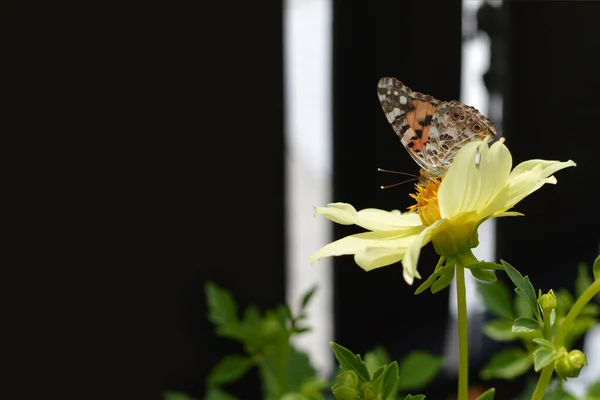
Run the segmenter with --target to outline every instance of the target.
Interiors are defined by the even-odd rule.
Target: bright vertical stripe
[[[314,284],[319,285],[309,307],[307,324],[313,331],[296,337],[294,344],[307,353],[321,377],[327,377],[334,369],[333,357],[329,344],[333,337],[333,308],[332,267],[330,258],[323,260],[313,267],[308,264],[307,257],[332,239],[332,223],[324,218],[312,219],[313,206],[326,204],[331,201],[332,141],[331,117],[332,19],[332,0],[285,0],[284,6],[285,139],[286,143],[285,163],[286,167],[286,270],[287,274],[286,297],[293,310],[297,310],[299,301],[303,293]]]

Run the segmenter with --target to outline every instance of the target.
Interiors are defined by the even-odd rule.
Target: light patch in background
[[[292,310],[297,312],[302,295],[313,285],[319,286],[307,310],[308,316],[305,324],[313,330],[295,337],[292,343],[307,354],[320,377],[328,378],[334,369],[333,355],[329,345],[333,338],[333,303],[332,264],[331,259],[324,259],[312,267],[308,264],[307,257],[332,240],[332,223],[324,218],[313,218],[313,206],[331,203],[332,143],[331,101],[332,35],[332,0],[284,0],[284,63],[286,215],[286,299]]]
[[[462,56],[461,83],[461,102],[474,107],[485,115],[489,115],[489,96],[482,77],[489,68],[490,52],[490,40],[485,33],[476,31],[476,12],[484,1],[474,0],[463,0],[463,36],[470,39],[463,41]],[[479,246],[472,251],[479,260],[493,261],[495,257],[495,220],[488,220],[479,227]],[[469,272],[465,274],[467,289],[467,313],[469,317],[476,313],[481,313],[485,310],[475,286],[475,280]],[[450,311],[452,316],[457,317],[456,290],[456,285],[454,281],[451,286],[451,297]]]
[[[476,108],[484,115],[489,116],[490,105],[488,92],[482,77],[489,68],[490,54],[491,50],[489,37],[483,32],[477,30],[477,22],[476,15],[477,11],[483,3],[483,0],[462,0],[462,34],[463,40],[461,74],[461,102]],[[469,272],[465,272],[467,312],[469,323],[469,354],[479,354],[482,336],[481,329],[476,327],[481,324],[485,310],[482,300],[476,289],[476,281]],[[456,280],[450,284],[449,300],[450,324],[445,343],[445,365],[446,369],[456,374],[458,364],[457,297]],[[478,229],[479,239],[479,246],[472,251],[478,260],[495,261],[495,219],[484,222]],[[497,1],[493,5],[498,6],[501,2]]]

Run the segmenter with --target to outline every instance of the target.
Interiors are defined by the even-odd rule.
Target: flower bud
[[[352,370],[348,370],[343,372],[337,376],[338,382],[338,386],[350,387],[351,388],[356,388],[358,384],[358,378],[357,374],[353,371]]]
[[[372,382],[367,382],[362,386],[363,394],[363,398],[366,400],[376,400],[377,396],[375,391],[372,386]]]
[[[554,294],[552,289],[550,289],[548,293],[543,295],[539,298],[538,302],[544,312],[545,313],[549,313],[554,309],[556,308],[557,304],[557,302],[555,294]]]
[[[341,386],[335,385],[331,388],[336,400],[356,400],[360,398],[360,394],[358,390],[347,386]]]
[[[583,366],[587,365],[585,354],[579,350],[573,350],[568,353],[555,361],[555,365],[554,367],[556,372],[560,377],[564,379],[569,378],[574,378],[578,377]]]

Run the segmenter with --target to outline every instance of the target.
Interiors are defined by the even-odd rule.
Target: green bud
[[[337,400],[355,400],[360,399],[360,392],[356,389],[345,386],[334,385],[332,388],[332,391],[336,399]]]
[[[366,382],[362,387],[363,395],[364,399],[367,400],[376,400],[377,396],[371,382]]]
[[[554,309],[556,308],[557,304],[556,296],[551,288],[548,293],[543,295],[539,298],[538,302],[544,312],[545,313],[549,313]]]
[[[554,367],[556,372],[560,377],[564,379],[569,378],[574,378],[578,377],[583,366],[587,365],[585,354],[579,350],[573,350],[555,361],[555,365]]]
[[[353,388],[356,388],[358,384],[358,378],[357,374],[353,371],[352,370],[348,370],[343,372],[337,376],[338,381],[338,385],[341,386]]]
[[[272,338],[278,335],[282,330],[282,326],[274,315],[267,315],[266,319],[262,321],[261,326],[261,333],[267,338]]]

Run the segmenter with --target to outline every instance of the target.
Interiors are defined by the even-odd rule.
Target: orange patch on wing
[[[421,130],[421,138],[414,140],[408,140],[414,143],[412,150],[418,151],[422,150],[422,145],[427,143],[429,141],[430,131],[430,125],[423,126],[420,122],[426,121],[427,117],[431,118],[436,111],[437,107],[427,102],[419,100],[411,100],[411,103],[414,109],[406,114],[406,121],[416,135],[417,130]]]
[[[422,144],[420,140],[416,139],[415,140],[411,140],[409,141],[414,144],[413,145],[410,149],[412,151],[417,152],[421,152],[422,150]]]

